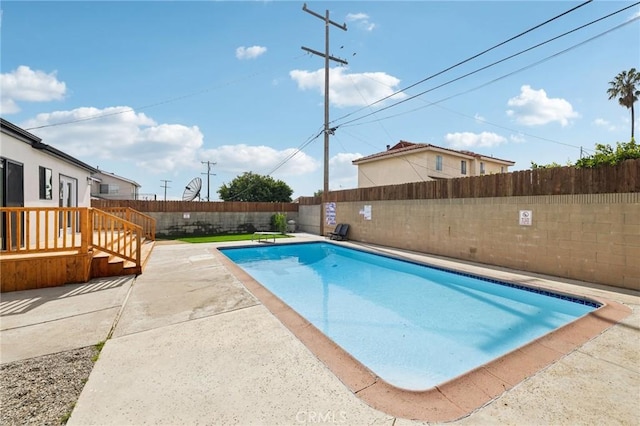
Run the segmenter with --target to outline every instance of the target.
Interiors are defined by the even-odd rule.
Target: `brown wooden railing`
[[[115,215],[101,210],[91,208],[89,212],[93,238],[92,245],[100,250],[133,262],[139,265],[141,258],[142,227]]]
[[[150,238],[155,238],[155,224],[146,223],[147,231],[142,226],[126,220],[118,215],[87,207],[56,208],[2,207],[0,211],[0,237],[3,255],[32,254],[73,251],[79,253],[86,253],[93,248],[122,258],[140,265],[142,237],[148,234]],[[142,221],[139,216],[130,212],[130,216]],[[152,223],[154,218],[149,218]]]
[[[108,207],[100,209],[117,216],[123,219],[138,225],[142,227],[142,236],[147,239],[155,240],[156,223],[155,219],[148,215],[142,213],[129,207]]]
[[[91,244],[91,232],[84,232],[89,220],[87,208],[35,208],[1,207],[0,212],[0,238],[2,242],[2,252],[7,254],[60,252],[73,250],[87,252]]]

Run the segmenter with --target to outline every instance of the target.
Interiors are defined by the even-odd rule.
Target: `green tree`
[[[640,73],[637,72],[635,68],[632,68],[628,71],[622,71],[613,79],[615,80],[609,82],[610,87],[607,91],[610,100],[616,98],[617,98],[620,105],[625,107],[631,111],[631,139],[634,140],[634,130],[635,122],[634,105],[640,95],[640,90],[635,86],[640,84]]]
[[[236,177],[228,184],[223,184],[217,192],[223,201],[238,201],[261,202],[291,202],[291,197],[293,190],[284,182],[280,180],[276,180],[269,176],[264,176],[250,172],[245,172],[244,174]]]
[[[596,144],[596,152],[591,156],[582,158],[576,162],[575,167],[582,168],[588,168],[606,165],[614,165],[626,160],[640,158],[640,147],[633,139],[627,143],[622,143],[618,142],[615,149],[607,144]]]
[[[553,162],[549,164],[544,165],[542,164],[538,164],[532,161],[531,164],[531,168],[532,170],[541,169],[551,168],[562,167],[561,165],[555,162]]]

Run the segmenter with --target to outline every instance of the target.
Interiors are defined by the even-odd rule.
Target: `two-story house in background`
[[[388,146],[386,151],[374,154],[354,160],[352,163],[358,167],[358,188],[397,184],[491,174],[508,172],[508,168],[516,164],[511,161],[483,155],[468,151],[460,151],[429,144],[401,141],[392,147]]]
[[[141,185],[134,181],[103,170],[98,169],[92,176],[91,195],[92,198],[111,200],[139,200],[139,189]]]

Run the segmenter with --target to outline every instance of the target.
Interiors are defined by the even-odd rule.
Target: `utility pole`
[[[167,188],[170,188],[167,184],[172,181],[170,180],[160,180],[164,183],[161,187],[165,188],[164,189],[164,201],[166,201],[166,192]]]
[[[215,165],[218,163],[207,161],[201,161],[202,164],[206,164],[207,166],[207,172],[205,173],[201,173],[207,175],[207,200],[209,203],[210,199],[210,189],[209,191],[210,183],[210,175],[216,175],[211,173],[211,166]]]
[[[324,178],[323,193],[322,197],[323,201],[323,205],[321,211],[321,219],[320,234],[324,236],[325,214],[325,201],[329,191],[329,136],[334,133],[334,129],[329,129],[329,61],[331,60],[348,66],[348,62],[340,58],[334,57],[329,54],[329,25],[331,24],[344,31],[348,30],[345,23],[341,25],[329,19],[329,10],[326,10],[325,17],[309,9],[305,2],[303,6],[303,11],[307,12],[325,22],[325,51],[324,53],[302,46],[303,50],[318,56],[324,57],[325,61],[325,77],[324,100]]]

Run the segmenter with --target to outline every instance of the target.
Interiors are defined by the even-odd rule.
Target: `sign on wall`
[[[519,224],[523,226],[531,226],[532,224],[532,211],[528,210],[520,210],[519,213]]]
[[[372,218],[372,206],[370,205],[364,205],[363,209],[361,211],[360,209],[360,214],[362,214],[365,220],[371,220]]]
[[[336,204],[335,202],[325,203],[325,221],[327,225],[335,225],[336,223]]]

